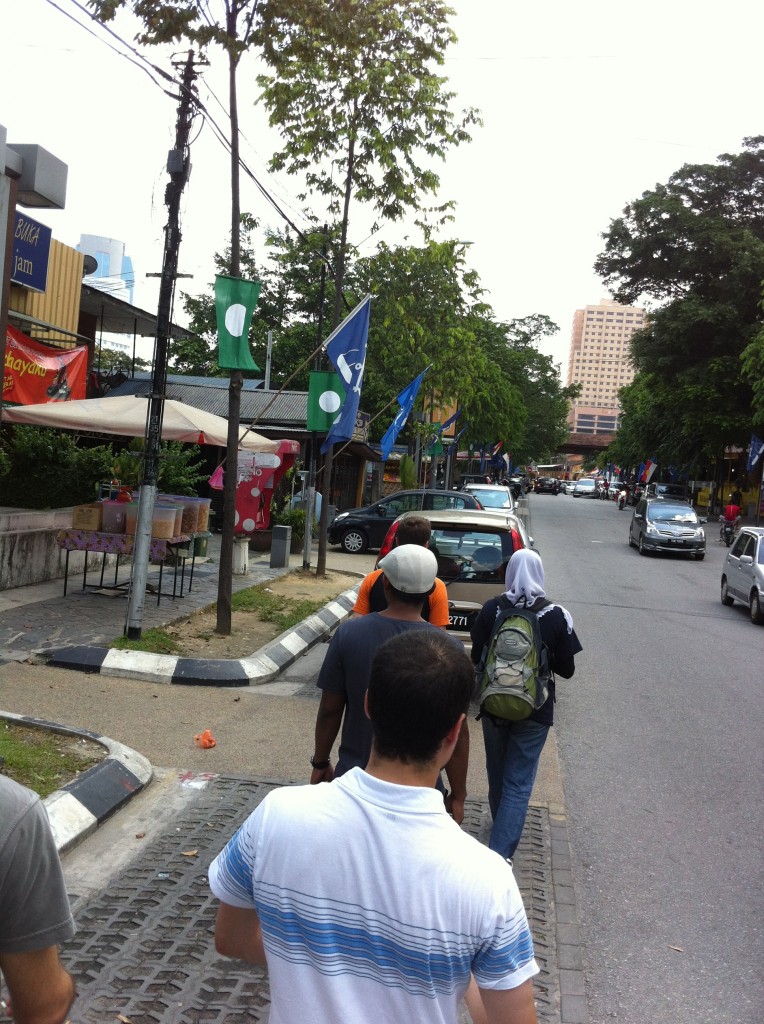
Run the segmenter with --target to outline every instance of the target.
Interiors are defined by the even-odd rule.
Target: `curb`
[[[263,684],[272,680],[316,644],[324,639],[349,616],[355,603],[358,587],[342,592],[324,607],[249,657],[237,659],[208,659],[188,658],[90,646],[67,647],[50,653],[46,660],[49,666],[160,683],[236,687]]]
[[[86,730],[66,726],[15,713],[0,711],[0,718],[21,726],[39,728],[63,734],[87,738],[105,747],[109,751],[105,758],[47,797],[44,802],[59,854],[69,850],[98,828],[101,823],[122,807],[124,803],[150,783],[154,772],[149,761],[139,753],[108,737]]]

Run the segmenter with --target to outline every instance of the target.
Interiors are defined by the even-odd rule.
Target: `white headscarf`
[[[505,577],[506,595],[510,602],[524,606],[532,606],[535,601],[546,596],[544,586],[544,570],[540,555],[532,549],[525,548],[515,552],[509,559]],[[554,607],[559,607],[565,617],[568,633],[572,633],[574,627],[572,617],[568,611],[560,605],[550,604],[538,612],[539,618]]]
[[[543,564],[538,553],[528,548],[517,550],[510,558],[506,570],[505,581],[507,598],[514,604],[531,605],[540,598],[545,597]]]

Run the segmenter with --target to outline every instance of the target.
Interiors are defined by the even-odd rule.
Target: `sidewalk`
[[[69,817],[61,825],[62,846],[73,846],[100,825],[99,832],[66,857],[86,857],[91,843],[108,846],[112,829],[123,829],[134,842],[134,815],[154,800],[149,774],[135,770],[147,754],[154,765],[177,765],[171,780],[176,787],[200,785],[188,827],[158,829],[142,849],[141,865],[131,865],[103,892],[76,904],[80,935],[64,954],[80,981],[76,1020],[97,1022],[120,1013],[135,1021],[148,1011],[156,1022],[190,1020],[226,1021],[245,993],[257,993],[254,1003],[267,1020],[267,985],[247,968],[226,965],[224,973],[209,941],[210,900],[199,869],[218,851],[221,829],[233,831],[257,795],[273,787],[305,780],[303,738],[310,738],[315,715],[315,686],[277,682],[233,691],[215,686],[173,687],[159,691],[139,680],[172,681],[112,666],[113,680],[52,668],[50,664],[21,664],[71,643],[70,651],[94,650],[104,660],[109,641],[123,633],[127,601],[79,590],[81,579],[73,576],[65,599],[62,580],[0,593],[0,680],[3,708],[76,727],[86,721],[114,755],[55,798],[54,816],[66,809]],[[536,981],[538,1020],[555,1024],[586,1024],[582,966],[565,811],[554,742],[551,736],[545,750],[523,837],[515,858],[515,871],[531,923],[541,974]],[[192,593],[181,600],[147,600],[144,627],[166,624],[216,600],[219,535],[214,535],[208,550],[213,562],[196,564]],[[246,768],[230,767],[189,743],[195,727],[225,721],[221,749],[247,753]],[[463,828],[485,843],[491,824],[483,785],[472,786]],[[268,553],[251,557],[248,576],[234,577],[234,591],[273,578],[288,570],[270,570]],[[302,624],[278,641],[292,661],[307,649]],[[361,559],[329,549],[326,567],[357,572]],[[318,614],[325,633],[347,614],[346,606]],[[472,767],[484,784],[476,725]],[[176,940],[166,941],[175,921],[186,922]],[[169,970],[178,999],[165,998]],[[156,732],[162,732],[163,752],[152,746]],[[302,567],[302,554],[291,556],[291,568]],[[190,847],[199,850],[199,860],[183,856]],[[145,916],[144,907],[158,905],[163,911]],[[138,785],[126,774],[125,764],[140,777]],[[136,714],[146,719],[146,727],[135,727]],[[284,666],[272,665],[274,679]],[[106,849],[94,855],[110,858]]]

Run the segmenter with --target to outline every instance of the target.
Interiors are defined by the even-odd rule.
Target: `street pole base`
[[[128,626],[126,635],[129,640],[140,640],[142,633],[142,627]]]

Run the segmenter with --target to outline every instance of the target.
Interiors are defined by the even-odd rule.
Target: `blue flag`
[[[399,433],[405,424],[411,411],[423,378],[428,371],[428,367],[396,396],[400,408],[398,413],[381,439],[382,457],[383,461],[387,460]]]
[[[345,394],[345,399],[321,447],[321,452],[325,453],[334,443],[350,440],[354,432],[360,399],[366,353],[370,312],[370,296],[366,296],[362,301],[334,331],[325,344],[327,354],[340,377]]]
[[[452,425],[461,414],[461,410],[457,409],[455,413],[444,423],[439,427],[439,433],[443,434],[442,433]]]
[[[764,448],[764,442],[757,435],[753,434],[752,435],[750,443],[748,460],[747,465],[747,471],[749,472],[754,468],[760,457]]]

